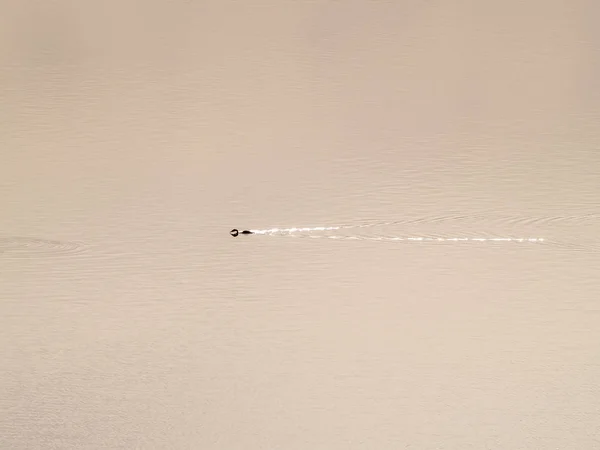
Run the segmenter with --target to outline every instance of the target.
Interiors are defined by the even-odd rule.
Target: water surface
[[[590,449],[600,446],[600,282],[599,85],[597,9],[588,2],[419,3],[403,2],[163,2],[155,0],[140,7],[133,2],[3,6],[1,10],[0,257],[0,447],[9,449],[87,448],[294,449]],[[229,229],[352,226],[339,230],[231,238]],[[511,241],[455,241],[451,238],[515,238]],[[544,242],[518,242],[519,238],[544,238]],[[444,240],[397,240],[411,236]]]

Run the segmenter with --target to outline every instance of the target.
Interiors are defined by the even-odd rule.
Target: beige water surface
[[[28,2],[8,0],[0,8],[0,449],[253,449],[584,450],[600,448],[600,59],[599,6],[587,1],[228,1],[82,1]],[[228,230],[315,227],[342,229],[231,237]]]

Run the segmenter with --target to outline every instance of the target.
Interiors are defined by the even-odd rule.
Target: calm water
[[[600,181],[600,35],[597,30],[598,7],[585,1],[475,2],[328,2],[155,2],[59,2],[28,7],[18,2],[0,9],[0,194],[0,447],[8,449],[477,449],[590,449],[600,447]],[[340,230],[231,238],[228,230],[347,225]],[[542,242],[518,242],[519,238],[544,238]]]

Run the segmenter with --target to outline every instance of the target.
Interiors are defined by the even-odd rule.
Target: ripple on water
[[[0,259],[7,259],[47,258],[58,257],[66,257],[80,255],[86,252],[88,248],[85,244],[78,242],[54,240],[32,237],[16,236],[0,237]]]
[[[341,228],[367,228],[388,226],[395,225],[417,225],[442,224],[451,223],[469,225],[511,227],[516,227],[556,225],[561,225],[582,226],[600,222],[600,213],[592,213],[594,214],[570,215],[542,216],[522,216],[514,215],[484,214],[446,215],[437,215],[418,217],[408,217],[401,219],[390,221],[375,221],[358,224],[352,224],[342,225]]]

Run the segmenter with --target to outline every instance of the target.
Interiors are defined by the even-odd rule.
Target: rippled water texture
[[[540,0],[525,2],[217,1],[59,2],[3,2],[0,16],[0,449],[256,449],[583,450],[600,448],[600,70],[597,2]],[[255,232],[231,237],[232,228]]]
[[[85,251],[85,246],[81,243],[61,241],[56,241],[44,239],[27,237],[11,236],[13,237],[0,237],[0,253],[5,258],[33,257],[37,258],[41,257],[66,256],[74,255]]]

